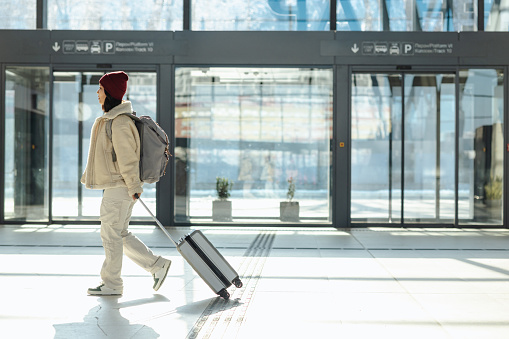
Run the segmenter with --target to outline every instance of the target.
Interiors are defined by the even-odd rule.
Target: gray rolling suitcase
[[[243,285],[237,273],[205,236],[201,231],[197,230],[193,231],[176,242],[173,239],[164,227],[148,208],[140,198],[138,199],[153,218],[161,229],[176,247],[179,252],[214,292],[224,299],[229,299],[230,295],[227,290],[232,284],[240,289]]]

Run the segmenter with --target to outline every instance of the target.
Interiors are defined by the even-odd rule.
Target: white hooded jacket
[[[140,142],[139,134],[133,121],[127,116],[117,116],[123,113],[133,113],[131,102],[125,101],[120,104],[96,119],[92,128],[87,165],[80,182],[90,189],[101,189],[123,187],[127,187],[130,196],[143,192],[142,187],[143,183],[139,178]],[[106,134],[106,122],[110,119],[114,119],[112,125],[112,143]],[[112,154],[113,147],[118,161],[113,162]]]

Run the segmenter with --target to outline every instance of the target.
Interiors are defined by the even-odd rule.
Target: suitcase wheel
[[[227,300],[230,298],[230,294],[229,293],[226,289],[221,289],[223,290],[219,291],[218,295],[224,299]]]
[[[234,279],[232,283],[234,284],[236,288],[240,288],[244,285],[243,284],[239,278],[238,277]]]

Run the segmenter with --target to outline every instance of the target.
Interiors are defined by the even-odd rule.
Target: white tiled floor
[[[480,338],[484,339],[509,338],[509,229],[408,229],[386,228],[339,230],[328,228],[200,228],[243,276],[244,289],[229,288],[233,298],[226,302],[217,298],[178,254],[161,232],[152,226],[137,226],[130,229],[157,253],[171,259],[173,263],[167,280],[158,292],[153,292],[151,276],[125,258],[123,267],[124,293],[123,297],[91,297],[86,295],[86,289],[99,283],[99,272],[103,256],[98,227],[79,225],[26,226],[0,226],[0,338],[7,338],[253,338]],[[246,250],[255,240],[258,234],[274,237],[256,257],[249,255]],[[169,229],[176,239],[189,232],[188,228]]]

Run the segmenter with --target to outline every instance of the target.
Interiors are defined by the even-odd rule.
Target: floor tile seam
[[[437,325],[432,321],[428,321],[402,320],[404,321],[396,320],[384,320],[372,321],[349,319],[343,319],[341,325],[364,325],[368,322],[371,324],[381,324],[389,326],[395,326],[399,325],[416,327],[414,326],[426,326]],[[448,332],[444,326],[456,326],[460,325],[463,326],[467,324],[470,326],[485,326],[508,327],[507,322],[501,321],[465,321],[465,322],[449,320],[442,320],[440,327],[448,336],[448,338],[465,338],[463,337],[459,337]],[[488,333],[485,337],[490,338]]]
[[[7,248],[14,248],[18,247],[23,248],[103,248],[103,245],[81,245],[59,244],[0,244],[0,248],[4,247]],[[151,248],[166,249],[176,249],[175,246],[169,245],[153,245],[148,241],[144,242]],[[248,247],[232,246],[214,246],[218,249],[235,250],[235,249],[240,250],[244,250]]]
[[[509,276],[509,270],[490,265],[480,262],[466,258],[455,258],[455,260],[462,262],[475,267],[480,268],[491,271],[492,272],[496,272],[499,274],[501,274],[506,277]]]
[[[350,277],[346,276],[339,277],[323,276],[318,276],[314,277],[310,276],[272,276],[264,275],[262,279],[273,280],[294,280],[313,281],[348,282],[352,281],[367,282],[388,282],[397,280],[399,282],[452,282],[457,283],[461,282],[470,283],[485,283],[487,282],[492,283],[507,282],[507,278],[470,278],[448,277],[433,278],[421,277],[401,277],[395,278],[393,274],[386,277],[364,277],[354,276]]]
[[[451,334],[433,314],[433,313],[424,306],[407,287],[403,284],[401,280],[392,273],[381,260],[373,255],[370,250],[366,250],[373,258],[383,269],[398,285],[414,303],[416,303],[425,314],[449,336],[451,336]]]
[[[443,329],[447,335],[451,336],[451,333],[448,332],[437,319],[433,316],[431,312],[422,305],[410,291],[406,288],[403,283],[396,278],[388,269],[379,258],[375,257],[372,252],[374,250],[369,250],[356,236],[352,234],[352,236],[366,251],[391,278],[398,284],[399,288],[407,294],[427,315],[431,319],[438,325]]]
[[[92,273],[43,273],[39,272],[35,273],[29,272],[0,272],[0,277],[38,277],[42,278],[59,277],[73,278],[93,277],[100,277],[99,273],[96,274]],[[122,274],[122,278],[146,278],[148,275],[141,273],[137,274]],[[167,278],[170,279],[184,279],[184,282],[186,277],[185,273],[177,275],[168,275]],[[192,278],[191,280],[187,281],[185,285],[187,285],[192,282]]]
[[[332,247],[310,246],[306,247],[296,246],[275,246],[271,247],[271,250],[301,250],[306,251],[311,250],[334,251],[357,251],[361,250],[368,251],[447,251],[455,251],[459,252],[468,251],[479,251],[494,252],[496,251],[505,252],[509,251],[509,247],[505,248],[497,248],[479,247],[475,248],[469,247],[452,248],[430,247],[414,247],[410,246],[406,247],[367,247],[360,243],[360,247]],[[103,246],[99,244],[54,244],[42,243],[32,244],[28,243],[22,244],[0,244],[0,248],[17,248],[15,247],[26,248],[102,248]],[[223,246],[215,244],[216,249],[237,250],[244,250],[249,249],[249,246]],[[150,240],[145,242],[149,244],[150,248],[175,249],[175,247],[170,245],[158,245],[150,244]]]
[[[445,272],[451,276],[442,276],[425,279],[421,278],[420,280],[426,280],[439,281],[443,280],[460,282],[469,283],[476,283],[489,281],[490,282],[495,282],[507,280],[505,277],[509,276],[509,271],[498,267],[492,266],[482,263],[476,262],[467,258],[461,257],[449,257],[445,258],[425,257],[421,257],[417,258],[410,258],[413,259],[425,260],[434,259],[440,259],[432,265],[437,266],[441,269],[440,273]],[[469,272],[471,272],[472,267],[488,270],[491,272],[495,272],[499,275],[503,275],[500,277],[489,277],[479,278],[476,274],[475,278],[468,277],[456,270],[451,270],[450,262],[447,262],[442,259],[454,260],[454,262],[459,263],[467,264],[469,268]],[[413,278],[407,278],[399,277],[398,280],[403,281],[408,281]],[[394,272],[389,272],[391,276],[395,276]],[[379,258],[378,263],[379,261],[387,258]],[[384,264],[384,269],[389,270]],[[464,273],[464,270],[460,271]]]
[[[103,246],[101,245],[71,245],[67,244],[63,245],[57,244],[0,244],[0,247],[9,247],[13,248],[18,247],[39,248],[103,248]],[[152,247],[156,247],[154,246],[149,246]]]

